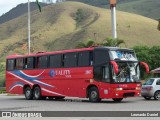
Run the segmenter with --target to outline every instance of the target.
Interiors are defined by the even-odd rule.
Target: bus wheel
[[[156,91],[158,92],[155,92],[154,97],[155,101],[156,100],[160,99],[160,91]]]
[[[89,90],[89,101],[92,102],[100,102],[101,100],[101,98],[99,98],[99,92],[97,88],[98,87],[91,87]]]
[[[38,86],[34,88],[33,92],[33,96],[35,100],[39,100],[42,99],[41,92],[40,86],[39,88]]]
[[[26,87],[24,92],[26,100],[27,99],[28,100],[32,100],[33,98],[33,93],[31,88],[30,87]]]
[[[120,102],[124,99],[122,98],[114,98],[112,99],[116,102]]]

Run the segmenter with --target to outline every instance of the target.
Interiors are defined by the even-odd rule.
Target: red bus
[[[102,99],[112,99],[115,101],[120,101],[124,98],[138,96],[140,95],[141,84],[140,83],[140,72],[139,67],[141,63],[144,66],[147,72],[150,72],[147,64],[143,62],[139,62],[136,57],[135,52],[131,49],[124,49],[116,47],[92,47],[90,48],[76,49],[51,52],[40,52],[36,54],[24,55],[12,55],[7,57],[6,68],[6,88],[8,93],[15,94],[24,94],[27,100],[35,99],[37,100],[48,97],[48,98],[61,99],[67,96],[84,98],[88,98],[92,102],[98,102]]]

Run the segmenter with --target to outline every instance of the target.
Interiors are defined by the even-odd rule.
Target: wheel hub
[[[28,89],[26,92],[26,96],[29,97],[31,93]]]
[[[97,97],[97,92],[96,91],[92,91],[91,94],[91,96],[93,99]]]

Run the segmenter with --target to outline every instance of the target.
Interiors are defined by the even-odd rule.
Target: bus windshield
[[[112,66],[112,71],[113,81],[114,83],[123,82],[128,82],[126,83],[131,82],[139,82],[139,75],[140,77],[139,72],[139,67],[138,62],[130,62],[132,61],[126,62],[126,61],[124,62],[117,62],[118,68],[119,69],[118,74],[116,74],[114,73],[114,69]]]

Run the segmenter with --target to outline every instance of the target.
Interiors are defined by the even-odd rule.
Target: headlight
[[[136,87],[136,90],[141,90],[141,87]]]
[[[123,90],[123,88],[115,88],[115,90]]]

